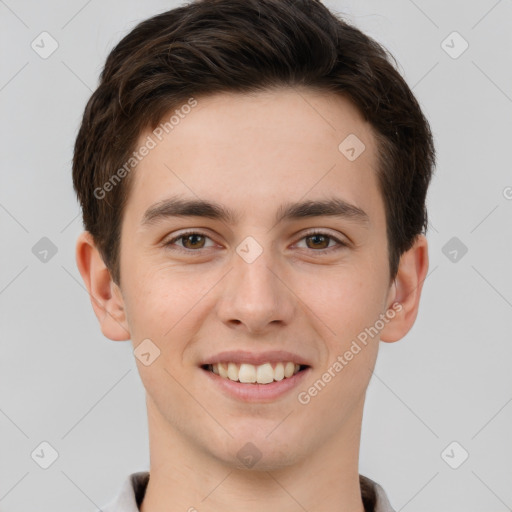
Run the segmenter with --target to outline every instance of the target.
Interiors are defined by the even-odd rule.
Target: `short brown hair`
[[[427,230],[426,194],[435,164],[435,151],[429,124],[411,90],[391,62],[392,56],[378,43],[328,10],[319,0],[199,0],[157,15],[140,23],[116,45],[108,57],[100,77],[100,84],[87,103],[75,145],[73,163],[73,184],[82,208],[84,228],[91,233],[114,282],[120,283],[119,255],[121,223],[132,180],[130,174],[98,199],[98,192],[130,158],[140,134],[148,127],[154,129],[168,112],[191,98],[225,92],[247,93],[282,86],[303,86],[344,96],[354,104],[374,129],[379,155],[378,184],[385,206],[391,280],[396,276],[401,254],[412,247],[417,235]]]

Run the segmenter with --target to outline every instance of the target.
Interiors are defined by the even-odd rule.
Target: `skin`
[[[283,511],[364,512],[358,480],[358,462],[364,399],[381,341],[394,342],[406,335],[416,320],[422,286],[428,270],[427,239],[421,234],[412,248],[402,255],[396,280],[390,280],[384,205],[376,184],[377,153],[372,128],[348,100],[307,89],[286,88],[246,95],[224,93],[197,99],[199,104],[138,164],[121,228],[121,286],[114,284],[88,232],[83,232],[77,241],[76,259],[104,335],[112,340],[131,340],[135,349],[147,337],[162,351],[149,367],[136,360],[146,392],[150,444],[151,476],[141,510],[146,512],[239,510],[246,512],[266,509]],[[308,378],[298,388],[268,403],[245,403],[223,394],[198,366],[204,358],[232,348],[251,351],[286,350],[305,356],[311,367]],[[148,226],[140,225],[145,210],[175,193],[184,198],[214,200],[233,210],[240,216],[236,224],[198,217],[168,218]],[[369,221],[366,225],[349,219],[324,216],[274,223],[275,212],[283,202],[322,199],[338,197],[366,211]],[[297,400],[298,393],[308,389],[349,347],[358,334],[370,326],[396,302],[402,308],[306,406]],[[352,132],[367,146],[357,160],[349,161],[337,147]],[[250,264],[236,253],[236,248],[247,236],[253,236],[264,252]],[[261,452],[261,458],[253,468],[244,467],[236,453],[249,441]],[[196,229],[208,238],[175,240],[173,247],[162,245],[189,228]],[[311,227],[346,243],[343,247],[331,238],[316,240],[305,234]],[[140,135],[141,144],[152,131],[148,130]]]

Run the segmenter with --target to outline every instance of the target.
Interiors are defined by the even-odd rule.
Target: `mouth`
[[[260,352],[241,350],[229,350],[206,358],[199,363],[199,368],[207,379],[214,392],[218,392],[231,399],[248,403],[254,403],[269,404],[275,401],[288,399],[292,396],[292,391],[304,383],[308,376],[313,370],[309,360],[298,354],[289,351],[279,350]]]
[[[206,371],[214,374],[223,379],[244,384],[255,385],[260,384],[265,385],[290,379],[299,373],[307,370],[311,366],[297,363],[290,361],[268,362],[257,365],[246,363],[237,363],[229,361],[225,361],[212,364],[204,364],[200,367]]]

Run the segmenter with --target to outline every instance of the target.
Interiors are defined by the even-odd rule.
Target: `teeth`
[[[277,364],[274,370],[274,379],[277,381],[279,381],[283,379],[284,377],[284,367],[283,363],[277,363]]]
[[[284,376],[287,378],[291,377],[294,373],[295,366],[294,363],[290,362],[287,362],[284,368]]]
[[[227,376],[229,379],[234,381],[238,380],[239,374],[239,370],[237,365],[233,363],[229,363],[228,365]]]
[[[255,380],[259,383],[266,384],[274,381],[274,371],[270,363],[265,363],[265,364],[258,366],[256,370],[256,378]]]
[[[253,365],[247,364],[241,364],[238,373],[238,381],[245,383],[252,383],[256,382],[256,369]]]
[[[218,368],[218,372],[221,377],[226,378],[228,377],[228,373],[227,370],[224,365],[220,364],[216,365],[213,365],[213,367],[217,367]]]
[[[239,365],[235,363],[230,362],[228,363],[220,363],[208,366],[210,370],[221,377],[229,379],[233,381],[238,381],[242,383],[252,383],[267,384],[276,381],[280,381],[284,378],[288,378],[299,372],[300,365],[289,362],[279,362],[273,367],[271,363],[267,363],[257,366],[251,364],[243,363]]]

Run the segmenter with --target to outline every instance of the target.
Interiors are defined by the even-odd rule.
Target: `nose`
[[[223,285],[217,305],[217,313],[221,321],[231,328],[244,329],[249,333],[253,334],[257,333],[261,334],[277,325],[289,325],[296,309],[296,297],[292,291],[283,267],[276,264],[269,251],[264,251],[257,259],[250,263],[235,253],[233,259],[233,267],[223,280]]]

